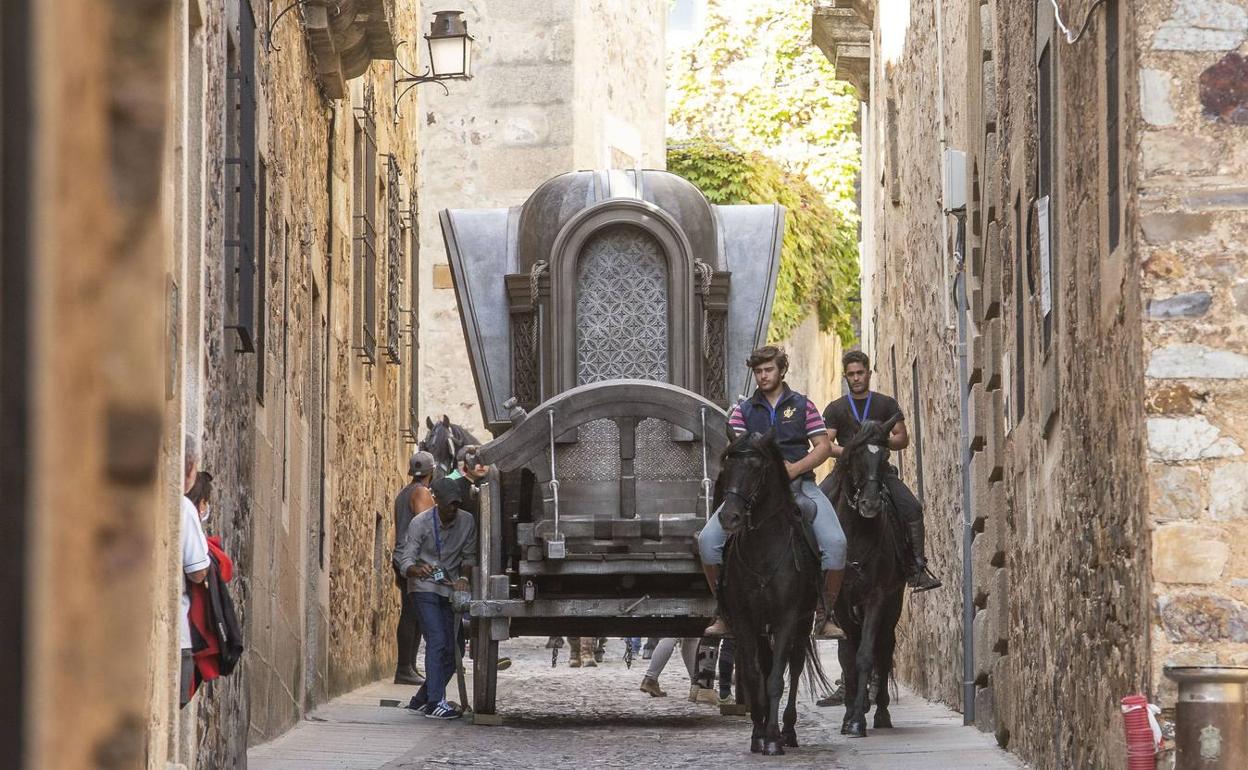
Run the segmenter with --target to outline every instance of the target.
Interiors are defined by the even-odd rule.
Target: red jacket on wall
[[[192,689],[192,695],[201,683],[232,673],[244,649],[241,630],[230,594],[226,585],[233,577],[233,562],[221,547],[219,536],[206,538],[212,564],[207,577],[202,584],[192,584],[190,588],[191,607],[189,612],[195,673]]]

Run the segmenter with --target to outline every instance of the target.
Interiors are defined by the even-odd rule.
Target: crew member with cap
[[[460,707],[446,701],[446,686],[455,672],[455,618],[450,598],[454,590],[467,591],[477,546],[475,517],[459,508],[462,498],[460,486],[454,479],[441,478],[431,484],[435,507],[414,517],[409,525],[406,538],[399,552],[399,570],[408,578],[408,591],[414,594],[426,645],[426,680],[410,704],[429,719],[456,719],[463,715]]]
[[[435,460],[430,452],[420,451],[412,455],[409,461],[409,482],[396,496],[394,502],[394,524],[395,540],[392,563],[395,573],[396,585],[401,593],[401,611],[396,632],[397,658],[394,684],[422,685],[425,680],[416,667],[421,631],[418,611],[415,604],[415,596],[408,591],[406,579],[399,569],[398,555],[410,523],[415,516],[434,507],[433,497],[429,489],[435,466]]]

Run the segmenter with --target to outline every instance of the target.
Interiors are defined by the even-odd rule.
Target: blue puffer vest
[[[774,427],[776,441],[785,459],[790,463],[799,461],[810,452],[810,443],[806,425],[808,399],[803,395],[786,387],[786,391],[773,410],[763,394],[756,390],[754,396],[739,403],[747,432],[765,433]]]

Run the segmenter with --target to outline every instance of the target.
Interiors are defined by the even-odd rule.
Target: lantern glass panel
[[[467,37],[456,36],[450,37],[428,38],[432,75],[446,77],[462,76],[466,74],[466,49],[468,45]]]

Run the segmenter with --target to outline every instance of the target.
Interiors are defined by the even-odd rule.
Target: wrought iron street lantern
[[[396,63],[406,76],[394,78],[394,120],[398,122],[400,101],[411,89],[423,83],[438,83],[449,96],[445,81],[471,79],[471,57],[473,37],[469,34],[467,21],[462,18],[464,11],[436,11],[428,33],[424,36],[428,49],[429,63],[423,75],[416,75],[396,59]]]

